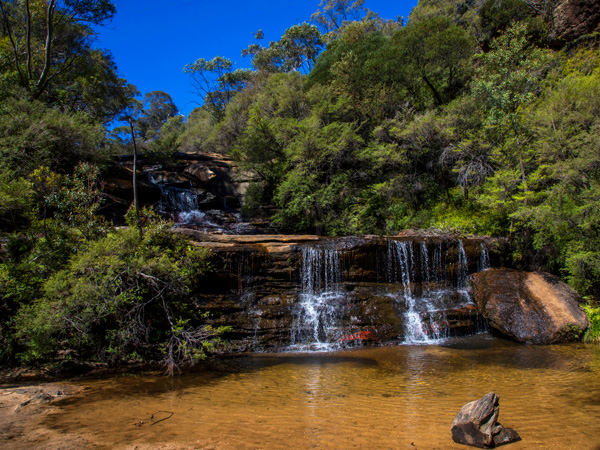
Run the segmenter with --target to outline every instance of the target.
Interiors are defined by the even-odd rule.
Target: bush
[[[589,303],[582,306],[588,317],[590,323],[587,332],[585,333],[584,340],[587,342],[600,343],[600,306],[596,303]]]
[[[66,354],[113,363],[141,357],[154,360],[161,357],[170,372],[182,361],[194,361],[205,356],[206,349],[210,347],[222,330],[213,330],[202,325],[203,314],[191,308],[188,296],[196,286],[202,274],[209,269],[205,251],[197,250],[182,238],[168,231],[165,221],[146,222],[144,236],[134,229],[120,229],[90,243],[68,262],[67,267],[51,275],[43,286],[43,296],[32,303],[21,308],[16,319],[17,336],[26,347],[20,358],[26,363]]]

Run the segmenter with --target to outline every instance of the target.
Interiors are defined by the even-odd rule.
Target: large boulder
[[[455,442],[480,448],[493,448],[505,444],[521,440],[517,432],[513,429],[503,427],[498,421],[499,411],[499,397],[493,393],[488,393],[482,399],[471,402],[463,406],[460,411],[456,415],[451,427],[452,437]]]
[[[479,311],[494,329],[519,342],[534,344],[549,344],[580,339],[583,333],[588,327],[588,318],[579,306],[583,299],[557,277],[543,272],[525,272],[507,269],[490,269],[485,271],[473,274],[470,278],[473,296]]]
[[[569,41],[577,38],[600,30],[600,2],[597,0],[564,0],[555,9],[553,15],[553,34],[555,38],[561,38]]]

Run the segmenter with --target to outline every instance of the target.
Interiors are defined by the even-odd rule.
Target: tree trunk
[[[46,87],[46,83],[49,75],[51,64],[51,56],[54,27],[53,23],[56,4],[56,0],[50,0],[47,7],[46,28],[46,35],[44,55],[44,64],[42,72],[37,82],[35,91],[33,94],[33,99],[39,99]]]
[[[423,74],[423,80],[431,90],[435,100],[436,106],[441,106],[443,103],[441,96],[437,90],[427,77]]]
[[[133,122],[129,121],[133,146],[133,156],[134,154],[133,163],[133,196],[134,204],[136,219],[136,225],[142,236],[143,234],[143,229],[140,218],[139,207],[138,195],[137,184],[137,158],[138,154],[137,151],[137,147]]]

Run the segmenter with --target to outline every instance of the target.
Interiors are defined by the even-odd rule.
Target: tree
[[[395,69],[399,83],[404,84],[415,97],[416,104],[424,105],[421,85],[432,96],[434,105],[439,106],[446,103],[454,97],[464,85],[468,76],[468,63],[473,53],[474,47],[471,39],[465,31],[453,23],[449,18],[441,16],[424,19],[416,23],[411,23],[396,32],[387,48],[383,49],[383,59],[388,61],[385,69],[393,73]]]
[[[212,329],[203,325],[204,314],[189,304],[188,296],[198,285],[198,280],[209,268],[206,258],[208,252],[195,249],[182,237],[168,231],[172,224],[157,218],[151,211],[145,210],[144,215],[147,220],[147,233],[142,237],[133,229],[113,230],[106,235],[92,241],[41,282],[38,294],[21,302],[13,320],[16,337],[24,350],[20,356],[23,361],[30,362],[57,357],[59,351],[67,351],[74,357],[112,362],[145,358],[162,359],[170,375],[181,361],[193,362],[204,357],[214,344],[216,337],[226,329]],[[4,293],[13,291],[15,275],[9,266],[8,274],[0,270],[0,284]],[[5,315],[0,320],[0,328],[5,330]]]
[[[20,86],[25,89],[31,99],[39,99],[48,89],[54,80],[73,68],[82,57],[88,54],[90,50],[89,44],[92,34],[91,25],[100,25],[113,17],[116,11],[114,4],[109,0],[51,0],[45,1],[23,0],[0,0],[0,36],[7,40],[11,55],[8,64],[10,68],[16,75]]]
[[[46,102],[66,112],[84,112],[94,119],[104,124],[114,121],[121,111],[135,95],[137,88],[118,76],[117,67],[110,53],[106,50],[93,49],[80,57],[69,70],[63,73],[55,79],[53,85],[49,88],[44,97]]]
[[[159,134],[161,128],[168,120],[176,115],[178,110],[170,95],[162,91],[154,91],[145,94],[141,105],[143,109],[138,120],[138,126],[142,139],[145,141],[156,138]]]
[[[484,40],[486,43],[497,37],[504,31],[516,23],[534,15],[535,11],[528,3],[534,3],[524,0],[485,0],[481,6],[479,12],[481,27],[484,34]]]
[[[63,113],[40,102],[15,99],[10,99],[0,103],[0,170],[11,171],[17,177],[24,177],[40,166],[46,166],[59,173],[71,173],[78,162],[87,162],[101,165],[106,163],[109,155],[102,151],[105,133],[101,126],[95,123],[85,113]]]
[[[127,108],[123,111],[118,121],[128,124],[125,126],[121,126],[116,128],[112,131],[113,135],[121,138],[121,142],[127,143],[126,134],[130,139],[128,143],[131,144],[133,155],[132,181],[133,197],[133,206],[136,219],[135,224],[141,234],[143,235],[143,230],[140,212],[138,196],[137,175],[138,149],[138,140],[141,139],[141,131],[139,124],[143,111],[143,103],[138,100],[133,98]]]
[[[506,31],[502,36],[491,43],[491,51],[480,56],[480,65],[472,84],[473,94],[483,107],[489,131],[501,136],[508,132],[512,134],[516,144],[513,149],[509,147],[502,150],[499,155],[501,164],[510,166],[511,162],[517,160],[521,178],[521,187],[527,192],[527,176],[525,166],[525,147],[526,131],[520,119],[520,109],[537,98],[544,67],[548,61],[547,53],[535,47],[528,41],[526,25],[519,23]]]
[[[311,15],[311,20],[320,27],[324,34],[330,33],[334,35],[339,31],[346,22],[361,20],[359,19],[369,11],[364,8],[364,0],[354,0],[352,3],[351,0],[321,0],[318,10]]]
[[[252,63],[255,69],[270,72],[274,72],[281,71],[286,72],[303,70],[307,74],[312,68],[323,45],[321,38],[321,34],[316,26],[305,23],[293,26],[287,29],[279,41],[270,43],[268,47],[262,47],[258,44],[253,44],[242,51],[242,56],[248,56],[252,57]],[[261,29],[254,34],[259,41],[264,37]]]
[[[192,63],[185,66],[183,72],[189,74],[192,79],[192,83],[198,96],[203,101],[203,106],[209,109],[214,118],[217,122],[222,118],[226,105],[230,102],[234,95],[245,87],[249,79],[249,71],[240,69],[234,71],[232,61],[219,55],[211,60],[207,60],[201,58]]]

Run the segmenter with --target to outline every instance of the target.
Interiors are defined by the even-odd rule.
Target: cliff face
[[[235,330],[226,337],[230,351],[251,351],[355,345],[368,342],[415,341],[472,333],[485,326],[467,292],[467,274],[477,272],[483,265],[500,264],[498,243],[493,240],[414,236],[386,238],[382,237],[323,238],[316,236],[236,236],[203,234],[192,230],[180,230],[197,245],[211,248],[214,271],[203,283],[201,291],[195,295],[196,306],[209,312],[209,322],[215,326],[230,325]]]
[[[600,2],[597,0],[564,0],[555,8],[553,16],[553,29],[552,33],[554,38],[560,38],[567,41],[571,41],[580,37],[600,30]]]

